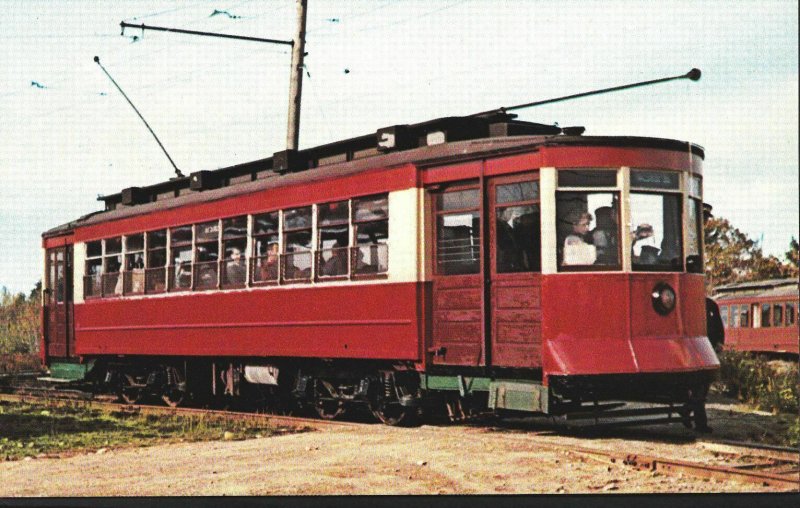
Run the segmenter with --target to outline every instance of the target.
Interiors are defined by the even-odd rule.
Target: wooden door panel
[[[479,365],[481,361],[483,336],[482,291],[480,276],[452,276],[436,280],[433,285],[434,305],[433,313],[434,319],[432,348],[435,352],[433,356],[433,363],[437,365]]]
[[[518,280],[497,281],[492,288],[492,353],[493,365],[504,367],[541,367],[541,314],[539,302],[540,288],[538,277],[522,277]]]
[[[524,196],[522,192],[514,194],[515,186],[525,185],[530,190],[535,185],[536,175],[530,173],[508,177],[496,178],[490,181],[488,190],[489,256],[490,295],[488,312],[492,365],[499,367],[524,368],[541,368],[541,312],[540,295],[541,277],[538,264],[540,249],[539,227],[535,222],[515,221],[513,213],[509,214],[509,210],[525,213],[530,217],[538,217],[538,195]],[[529,249],[535,245],[536,251],[524,250],[525,256],[514,256],[524,245]],[[511,190],[512,192],[498,192],[498,186],[505,186],[503,190]],[[528,260],[527,264],[519,261]],[[499,193],[505,197],[498,198]]]

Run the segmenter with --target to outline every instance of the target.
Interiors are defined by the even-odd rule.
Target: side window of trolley
[[[631,190],[630,197],[632,252],[632,267],[634,271],[683,271],[681,198],[680,187],[680,174],[676,172],[631,169]],[[692,243],[697,244],[695,256],[699,256],[699,226],[695,226],[694,233],[690,232],[689,237],[696,236]],[[701,213],[703,207],[695,205],[695,214]],[[696,215],[695,220],[699,225],[699,219]]]
[[[773,326],[778,327],[782,327],[783,325],[784,312],[784,307],[782,303],[773,303],[772,314]]]
[[[729,319],[729,307],[726,305],[721,305],[719,306],[720,318],[722,323],[725,328],[730,328]]]
[[[476,186],[467,188],[462,187],[446,191],[436,195],[436,273],[440,275],[455,275],[476,274],[480,272],[481,221],[480,210],[480,189]]]
[[[191,225],[176,227],[170,229],[170,250],[171,262],[168,275],[169,290],[174,291],[182,291],[191,289],[192,283],[192,251],[193,229]]]
[[[556,199],[557,262],[559,271],[584,270],[621,270],[620,208],[619,204],[620,194],[617,188],[617,171],[606,169],[563,169],[558,171],[558,189]]]
[[[688,178],[688,219],[686,254],[686,271],[696,273],[703,273],[704,269],[703,264],[702,242],[703,228],[702,195],[702,181],[700,177],[696,175],[690,175]]]
[[[122,237],[116,237],[104,240],[104,247],[102,284],[103,296],[122,295],[122,280],[120,272],[122,265]]]
[[[316,262],[318,278],[347,277],[350,271],[350,217],[349,200],[331,203],[318,205],[317,210],[318,237],[317,242],[317,257]]]
[[[245,257],[247,249],[248,216],[241,216],[222,220],[222,249],[224,256],[223,268],[221,273],[222,279],[221,283],[222,287],[242,287],[246,284],[247,274],[247,267]]]
[[[259,214],[253,216],[253,258],[251,262],[251,281],[256,284],[265,283],[277,283],[279,278],[279,233],[280,215],[278,211]]]
[[[84,297],[98,297],[102,296],[102,284],[103,262],[102,258],[103,248],[103,240],[98,240],[86,243],[86,258],[84,275]]]
[[[739,318],[738,323],[739,327],[746,328],[751,326],[750,322],[749,313],[749,304],[743,304],[739,306]]]
[[[312,261],[312,206],[287,210],[283,211],[283,228],[282,232],[283,244],[282,280],[289,281],[307,281],[311,279]]]
[[[194,284],[193,288],[199,290],[216,288],[218,284],[219,250],[219,221],[215,220],[195,225],[195,262],[193,270],[194,280]]]
[[[145,273],[145,291],[148,293],[157,293],[164,292],[167,287],[167,230],[163,230],[153,231],[146,233],[146,241],[147,253]]]
[[[138,234],[129,235],[124,238],[125,248],[125,263],[123,275],[123,290],[124,294],[144,294],[145,286],[144,236],[143,232]]]
[[[496,228],[495,243],[496,273],[530,272],[541,270],[539,181],[524,181],[513,183],[503,184],[496,187],[494,199]]]
[[[389,239],[388,220],[389,216],[388,201],[388,195],[383,195],[352,199],[352,217],[355,245],[351,253],[352,258],[353,276],[384,274],[388,271],[388,243]]]
[[[785,320],[786,326],[791,326],[795,324],[796,320],[796,316],[797,304],[793,302],[786,302],[785,307]]]
[[[97,297],[109,297],[123,294],[123,281],[121,276],[122,260],[122,237],[116,237],[103,240],[92,241],[86,244],[86,258],[84,284],[84,296],[88,298]]]

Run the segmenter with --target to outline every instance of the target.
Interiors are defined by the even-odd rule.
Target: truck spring
[[[391,373],[387,372],[383,374],[384,398],[389,399],[393,399],[393,377]]]

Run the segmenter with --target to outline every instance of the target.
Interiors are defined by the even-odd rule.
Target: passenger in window
[[[144,290],[145,278],[144,263],[142,255],[137,254],[136,259],[129,268],[131,271],[131,293],[142,293]]]
[[[191,286],[191,267],[179,258],[175,260],[175,276],[174,287],[181,288],[187,288]]]
[[[498,273],[514,272],[519,270],[522,265],[522,261],[520,258],[522,250],[517,244],[514,225],[515,211],[515,207],[510,207],[502,210],[502,214],[497,221],[497,269]]]
[[[279,267],[279,246],[277,242],[270,242],[267,247],[266,260],[261,262],[260,269],[260,281],[273,281],[278,279]]]
[[[226,264],[226,280],[228,285],[245,285],[246,271],[245,261],[241,251],[239,248],[233,247],[230,254],[230,258]]]
[[[363,246],[356,249],[356,273],[360,274],[377,273],[379,268],[377,262],[365,261],[365,249],[369,249],[370,257],[377,257],[377,244],[375,245]]]
[[[638,226],[634,234],[633,247],[633,262],[640,264],[656,264],[660,250],[656,243],[653,227],[650,224],[644,223]]]
[[[597,252],[595,246],[586,241],[587,234],[589,230],[593,217],[590,213],[574,210],[567,216],[567,220],[572,228],[571,233],[565,238],[564,243],[562,265],[566,266],[573,265],[591,265],[597,260]]]
[[[596,249],[597,255],[596,264],[614,265],[618,264],[618,232],[617,215],[614,209],[608,205],[595,209],[596,221],[596,228],[591,232],[592,242]]]
[[[337,239],[334,243],[331,249],[331,256],[328,260],[324,261],[321,270],[321,275],[326,276],[334,276],[347,275],[348,271],[348,261],[347,250],[346,248],[342,248]]]

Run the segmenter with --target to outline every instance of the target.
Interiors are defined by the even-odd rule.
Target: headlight
[[[654,309],[661,315],[667,315],[675,308],[676,298],[675,290],[668,284],[660,281],[653,289],[651,296]]]

